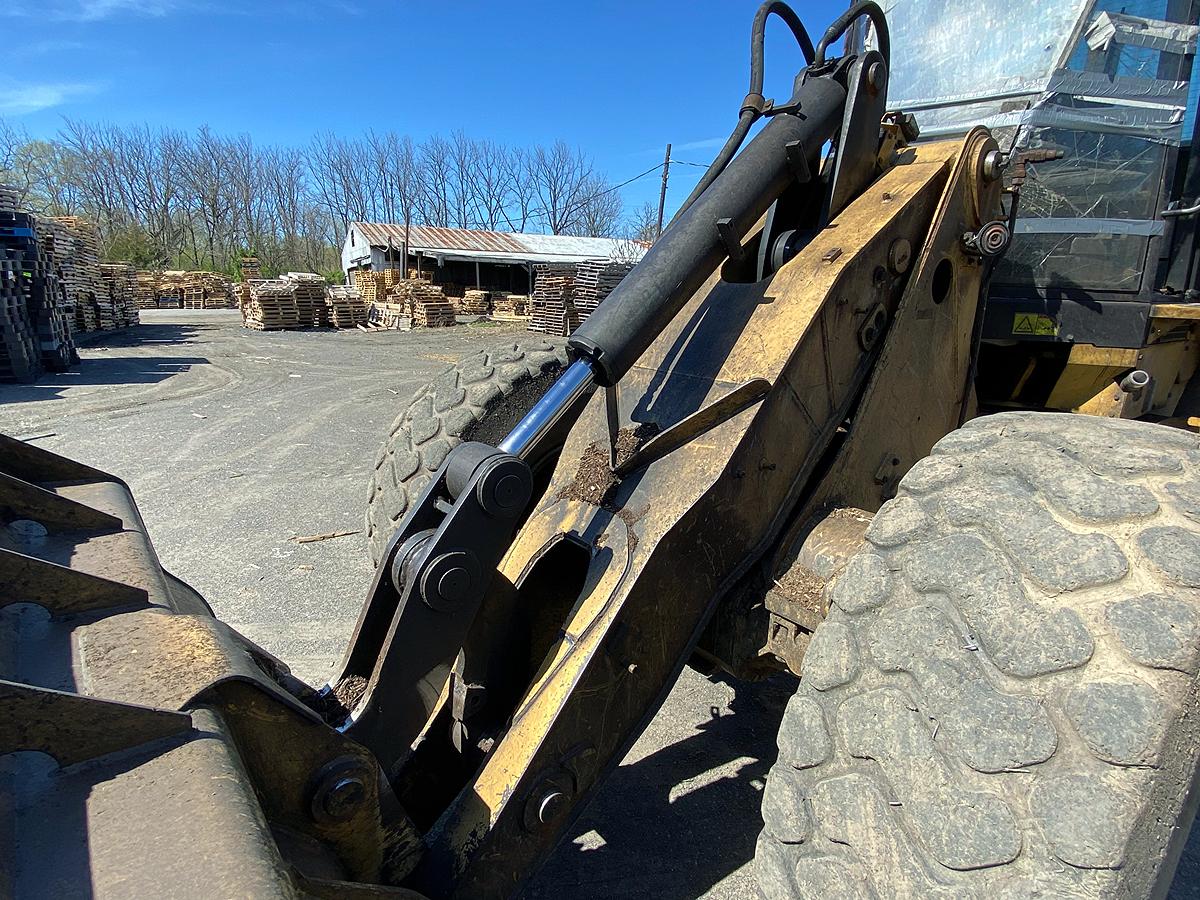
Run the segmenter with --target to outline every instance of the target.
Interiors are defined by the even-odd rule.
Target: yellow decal
[[[1017,335],[1052,336],[1056,336],[1058,328],[1057,323],[1054,319],[1046,315],[1030,313],[1019,313],[1014,316],[1012,334]]]

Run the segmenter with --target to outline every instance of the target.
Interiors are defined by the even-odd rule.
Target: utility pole
[[[661,236],[663,229],[664,212],[668,181],[672,145],[669,142],[666,146],[666,152],[664,158],[657,223],[655,238]]]

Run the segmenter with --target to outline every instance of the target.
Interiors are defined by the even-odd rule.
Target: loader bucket
[[[289,675],[285,666],[214,617],[203,598],[160,565],[128,486],[111,475],[0,435],[0,853],[0,897],[234,896],[273,897],[353,895],[356,883],[395,883],[411,868],[419,837],[394,800],[371,753],[332,730],[308,704],[312,692]],[[416,896],[409,892],[377,888],[373,896]]]

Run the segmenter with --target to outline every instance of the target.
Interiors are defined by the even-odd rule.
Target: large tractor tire
[[[376,459],[371,478],[366,515],[367,546],[373,563],[377,566],[387,542],[411,504],[418,497],[452,448],[467,440],[496,445],[551,386],[568,362],[564,343],[531,338],[473,354],[441,373],[417,393],[409,407],[396,419]],[[531,460],[536,471],[553,461]]]
[[[815,633],[803,663],[802,683],[787,708],[778,738],[779,754],[765,789],[755,868],[765,897],[1147,897],[1165,894],[1195,812],[1193,784],[1200,745],[1197,668],[1200,648],[1200,444],[1194,434],[1151,424],[1059,414],[1006,413],[973,421],[945,438],[902,480],[898,496],[882,508],[867,531],[868,544],[829,587],[830,615]]]

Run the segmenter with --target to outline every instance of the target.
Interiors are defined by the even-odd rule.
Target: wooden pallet
[[[258,330],[272,330],[295,329],[303,325],[296,303],[296,283],[282,280],[261,280],[250,282],[250,300],[242,306],[242,318],[244,326]]]
[[[534,292],[531,297],[529,330],[561,336],[569,335],[579,323],[573,307],[573,297],[575,268],[574,264],[535,264]]]
[[[411,287],[412,299],[412,327],[447,327],[457,324],[453,307],[443,292],[442,287],[422,282],[414,282]]]
[[[327,308],[326,321],[335,328],[354,328],[368,323],[368,307],[355,288],[343,286],[331,286],[324,300]]]
[[[466,289],[458,309],[464,315],[471,315],[486,316],[491,312],[491,292],[477,289]]]
[[[633,267],[632,263],[607,259],[591,259],[580,263],[576,271],[573,289],[573,305],[580,321],[584,321],[620,283]]]

